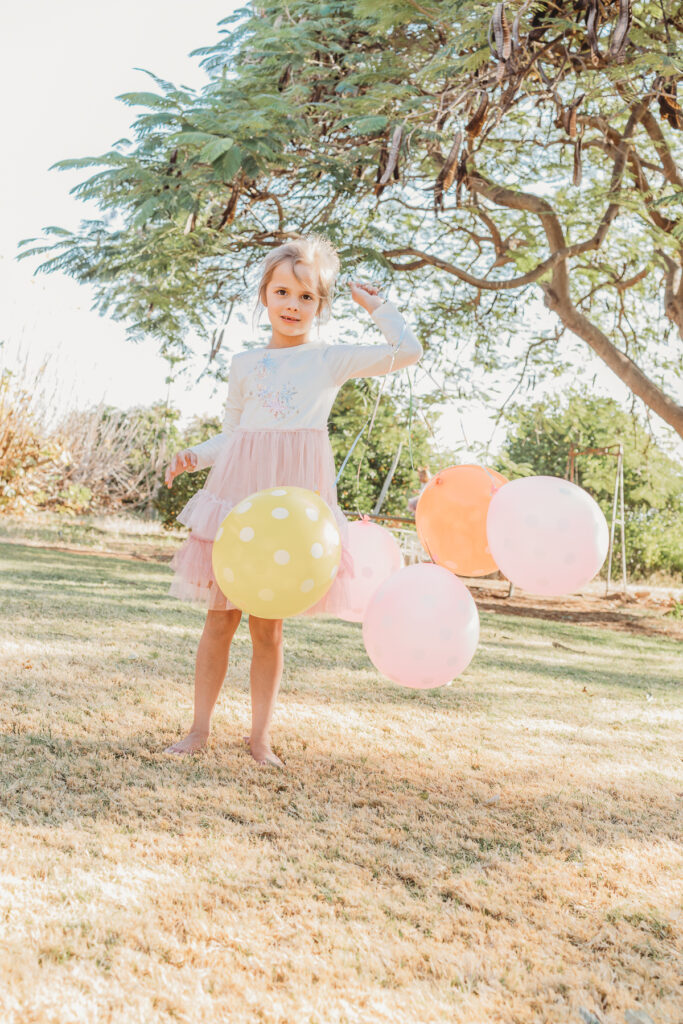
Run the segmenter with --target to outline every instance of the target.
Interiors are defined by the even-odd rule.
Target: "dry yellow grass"
[[[250,644],[245,620],[239,629],[209,748],[193,760],[175,760],[161,753],[191,717],[192,670],[204,613],[167,597],[168,567],[0,543],[1,681],[3,716],[0,839],[2,858],[0,969],[2,1024],[37,1022],[267,1022],[273,1024],[448,1021],[457,1024],[581,1024],[583,1008],[604,1024],[624,1024],[626,1011],[642,1009],[658,1024],[681,1021],[680,896],[680,702],[676,674],[681,652],[673,642],[529,620],[484,616],[481,646],[465,676],[448,688],[424,693],[406,691],[379,677],[366,657],[359,626],[330,619],[285,622],[285,674],[274,726],[274,748],[287,759],[287,772],[256,767],[239,740],[249,720],[248,675]]]

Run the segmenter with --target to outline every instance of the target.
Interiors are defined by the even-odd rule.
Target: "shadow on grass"
[[[489,601],[476,598],[478,609],[494,615],[510,616],[552,622],[569,622],[587,627],[610,627],[617,630],[649,637],[661,638],[663,631],[662,625],[658,620],[637,615],[625,615],[623,611],[587,609],[587,610],[564,609],[560,611],[553,611],[541,606],[527,605],[507,605],[503,602]]]
[[[522,739],[497,777],[482,770],[468,751],[444,764],[417,742],[411,752],[400,736],[406,720],[401,705],[430,714],[442,733],[450,718],[508,700],[504,679],[538,680],[536,703],[525,714],[545,709],[542,680],[562,676],[631,697],[641,683],[632,677],[639,664],[663,649],[661,641],[600,634],[557,623],[514,624],[494,616],[484,623],[482,642],[470,670],[455,685],[434,691],[409,691],[380,679],[364,651],[360,625],[329,618],[290,620],[285,625],[287,689],[308,708],[317,694],[340,715],[362,705],[375,723],[394,713],[390,753],[347,729],[342,750],[327,746],[325,735],[277,724],[275,749],[288,763],[284,772],[255,765],[242,744],[240,731],[219,721],[206,751],[186,759],[163,754],[163,748],[177,738],[176,725],[143,729],[113,720],[119,738],[67,738],[22,725],[22,712],[0,738],[0,819],[16,828],[113,830],[123,834],[224,836],[274,849],[278,857],[296,864],[303,848],[334,868],[352,864],[371,878],[392,878],[410,896],[460,902],[448,878],[471,869],[478,875],[508,861],[523,866],[534,855],[580,871],[585,849],[677,840],[676,798],[662,774],[607,771],[577,757],[572,775],[565,777],[556,757],[538,748],[550,771],[546,780],[523,758],[529,743]],[[32,549],[0,544],[0,598],[12,637],[48,645],[55,636],[70,637],[69,651],[50,650],[50,664],[61,680],[49,714],[59,715],[59,701],[86,707],[98,717],[98,693],[111,716],[111,689],[117,687],[122,704],[112,713],[125,716],[130,690],[151,698],[158,674],[169,669],[150,658],[155,649],[179,640],[169,656],[187,679],[186,698],[191,696],[190,670],[205,613],[166,596],[171,574],[167,568]],[[104,637],[124,648],[133,637],[140,653],[124,684],[106,678],[108,657],[100,648]],[[244,615],[227,687],[238,667],[246,690],[250,635]],[[50,683],[32,678],[18,700],[34,706]],[[547,664],[556,639],[578,650],[562,652],[566,664]],[[646,685],[674,686],[673,681],[651,666]],[[482,749],[498,765],[498,747]],[[486,804],[494,787],[500,789],[498,803]],[[111,662],[116,667],[124,655],[114,647]],[[99,688],[91,688],[92,671],[99,673]],[[67,669],[76,654],[80,674]],[[601,751],[608,764],[615,746]]]
[[[357,855],[372,868],[395,859],[397,850],[418,860],[437,858],[456,870],[463,865],[521,858],[525,853],[552,854],[563,860],[581,860],[581,846],[617,847],[627,842],[678,841],[676,797],[661,781],[629,778],[619,785],[591,776],[589,786],[552,780],[529,793],[529,771],[506,770],[503,796],[493,808],[485,804],[485,784],[464,752],[460,769],[447,771],[437,763],[395,754],[383,757],[360,742],[357,753],[338,755],[315,747],[304,750],[300,736],[278,729],[289,764],[286,772],[253,764],[239,737],[213,740],[208,750],[187,759],[161,753],[156,733],[137,733],[116,741],[69,740],[39,733],[4,734],[0,739],[5,782],[0,789],[0,817],[13,825],[88,828],[99,822],[122,832],[153,831],[182,834],[186,831],[228,832],[277,843],[285,852],[290,841],[321,849],[334,849],[342,840],[356,844]],[[409,885],[420,887],[418,864]]]

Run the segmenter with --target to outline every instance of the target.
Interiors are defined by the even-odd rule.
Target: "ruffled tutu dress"
[[[330,588],[322,598],[301,615],[336,614],[349,605],[349,581],[354,575],[353,559],[348,544],[349,523],[337,503],[334,461],[327,429],[306,428],[290,429],[271,428],[248,430],[238,427],[227,441],[211,469],[203,487],[192,496],[177,516],[177,521],[192,529],[191,533],[174,555],[170,566],[176,571],[169,590],[174,597],[204,604],[207,608],[221,610],[235,608],[218,587],[212,568],[212,544],[220,524],[234,506],[254,492],[277,486],[296,486],[317,491],[333,512],[340,532],[342,553],[339,569]]]
[[[171,559],[174,575],[168,592],[173,596],[218,610],[235,608],[218,587],[212,568],[212,543],[222,521],[234,506],[257,491],[278,486],[296,486],[316,491],[329,506],[337,522],[341,541],[341,562],[335,579],[323,598],[300,615],[335,614],[349,605],[349,587],[355,571],[349,544],[349,523],[337,503],[334,460],[327,428],[328,417],[340,386],[351,377],[383,375],[419,361],[423,348],[395,306],[387,300],[370,315],[387,339],[387,344],[334,344],[307,342],[285,348],[260,347],[233,355],[228,376],[228,394],[222,432],[189,449],[197,454],[196,470],[212,466],[204,485],[190,498],[176,518],[192,532]]]

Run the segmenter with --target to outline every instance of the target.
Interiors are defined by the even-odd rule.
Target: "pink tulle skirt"
[[[335,614],[348,606],[350,580],[354,574],[353,560],[348,545],[348,521],[337,504],[334,460],[327,429],[302,428],[289,430],[276,428],[248,430],[238,427],[229,438],[212,467],[202,488],[191,497],[177,516],[177,521],[190,528],[191,533],[174,555],[170,563],[174,573],[169,590],[169,595],[217,610],[235,609],[218,587],[212,568],[212,544],[220,524],[233,506],[255,492],[271,487],[291,485],[317,491],[333,512],[340,531],[342,554],[339,569],[332,585],[323,598],[300,615]]]

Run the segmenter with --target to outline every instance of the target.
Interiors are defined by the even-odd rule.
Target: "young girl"
[[[166,753],[191,753],[203,747],[209,734],[211,715],[227,672],[230,645],[243,613],[220,592],[212,570],[212,543],[219,526],[232,507],[252,493],[269,487],[291,485],[317,491],[333,512],[340,528],[342,555],[339,571],[326,595],[304,614],[334,613],[343,607],[354,564],[348,548],[348,523],[337,503],[334,462],[326,422],[338,391],[349,378],[382,375],[418,362],[424,349],[394,305],[379,296],[377,287],[350,282],[351,297],[368,312],[387,340],[387,345],[329,344],[310,339],[314,321],[327,321],[340,260],[327,240],[315,234],[294,239],[272,250],[263,262],[257,304],[266,307],[273,333],[267,345],[233,355],[229,371],[227,404],[221,433],[174,456],[165,473],[167,487],[179,473],[212,467],[203,487],[192,496],[176,518],[192,531],[170,562],[175,573],[168,593],[207,606],[207,615],[196,658],[193,721],[188,735],[166,749]],[[257,763],[283,766],[270,747],[269,728],[283,668],[282,620],[248,616],[253,652],[250,674],[252,721],[249,748]]]

